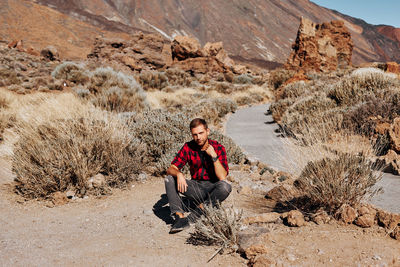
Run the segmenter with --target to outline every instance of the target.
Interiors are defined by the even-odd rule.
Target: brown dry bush
[[[13,171],[16,175],[16,191],[27,198],[45,198],[57,191],[75,190],[79,196],[89,193],[98,194],[108,193],[110,187],[122,187],[134,180],[141,168],[141,163],[144,152],[144,147],[139,141],[129,134],[128,129],[114,116],[93,109],[79,117],[49,120],[39,125],[27,124],[19,128],[20,138],[15,146],[12,164]],[[92,188],[89,182],[90,178],[98,173],[105,175],[105,183]]]
[[[17,72],[15,70],[7,69],[0,69],[0,86],[16,85],[21,84],[22,81],[21,80],[18,76]]]
[[[77,94],[88,100],[96,106],[108,111],[122,112],[137,111],[141,111],[149,107],[146,99],[146,95],[142,88],[133,77],[127,75],[121,72],[118,72],[108,67],[106,68],[98,68],[90,74],[90,80],[86,88],[90,91],[90,94]]]
[[[219,98],[220,99],[214,98],[206,99],[201,101],[195,105],[183,109],[183,112],[187,113],[191,117],[202,117],[209,123],[214,125],[218,125],[223,117],[229,113],[236,111],[237,107],[236,103],[229,99]]]
[[[155,71],[143,71],[138,75],[138,80],[140,84],[145,90],[156,89],[160,90],[164,88],[169,85],[168,79],[167,75],[163,72]]]
[[[332,90],[328,93],[328,97],[333,99],[340,105],[354,105],[361,102],[365,101],[374,96],[379,97],[384,91],[394,87],[400,86],[399,80],[389,74],[388,74],[376,69],[369,68],[365,69],[360,69],[355,71],[350,75],[343,78],[336,84],[334,85]]]
[[[372,187],[380,180],[382,176],[381,172],[374,170],[374,165],[365,155],[361,154],[338,153],[336,157],[327,157],[320,160],[310,161],[304,168],[295,184],[297,188],[301,190],[308,199],[308,204],[316,209],[321,208],[332,214],[339,210],[341,206],[345,205],[356,206],[366,197],[376,193],[380,190]]]
[[[271,71],[269,80],[271,84],[271,86],[275,89],[279,88],[279,87],[292,77],[295,73],[294,71],[290,70],[280,69],[276,69],[278,70]]]
[[[186,87],[186,86],[190,86],[192,82],[195,79],[190,74],[186,72],[181,69],[177,68],[170,68],[165,71],[165,75],[167,76],[169,84],[172,85],[178,85]]]
[[[242,211],[238,211],[231,207],[223,207],[219,205],[215,207],[208,205],[204,205],[204,213],[196,223],[194,232],[189,236],[188,243],[199,245],[217,245],[224,249],[233,249],[235,252],[238,248],[238,234],[242,225],[241,221]]]
[[[89,73],[86,69],[85,71],[85,66],[82,64],[67,61],[57,66],[54,70],[51,75],[55,78],[64,80],[72,82],[76,84],[86,84],[89,80]]]

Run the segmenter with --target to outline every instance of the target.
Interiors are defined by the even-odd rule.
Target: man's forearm
[[[178,174],[181,173],[178,168],[174,165],[171,165],[167,170],[167,174],[170,175],[174,176],[172,177],[177,177]]]
[[[219,159],[215,162],[214,163],[214,167],[216,175],[219,180],[224,180],[226,178],[227,174],[227,172],[223,166]]]

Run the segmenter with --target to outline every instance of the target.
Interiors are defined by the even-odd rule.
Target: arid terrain
[[[400,86],[399,29],[385,25],[370,25],[361,20],[316,5],[309,1],[162,1],[103,1],[99,0],[47,1],[6,0],[0,3],[0,221],[0,266],[99,266],[400,266],[400,206],[399,202],[400,144]],[[225,147],[229,164],[228,181],[234,190],[221,207],[205,207],[204,213],[190,229],[176,234],[168,233],[173,222],[164,188],[164,178],[173,158],[185,142],[193,139],[187,125],[195,117],[206,118],[211,130],[210,138],[218,141]],[[183,198],[188,215],[194,206]],[[189,178],[189,170],[185,168],[181,171]]]

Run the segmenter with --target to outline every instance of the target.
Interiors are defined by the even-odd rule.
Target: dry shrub
[[[155,109],[160,108],[177,108],[181,109],[183,106],[187,106],[192,105],[197,101],[201,100],[202,98],[196,89],[189,88],[185,88],[179,87],[172,91],[150,91],[146,92],[148,101],[151,107]],[[169,88],[173,89],[170,86]]]
[[[87,106],[80,106],[72,113],[66,114],[65,118],[59,119],[60,114],[55,114],[52,119],[44,118],[33,120],[29,119],[18,127],[20,138],[15,146],[12,164],[17,183],[16,188],[17,192],[28,198],[45,198],[57,191],[75,190],[80,196],[87,193],[102,194],[108,193],[109,187],[122,187],[134,180],[140,170],[142,157],[145,151],[143,145],[129,133],[129,131],[119,119],[113,115]],[[99,173],[104,175],[105,179],[104,183],[92,189],[88,179]],[[48,105],[48,110],[54,110],[54,103],[61,104],[59,100],[45,101],[40,109],[44,111]]]
[[[76,84],[86,84],[89,80],[89,73],[86,69],[85,71],[85,66],[82,64],[67,61],[57,66],[54,70],[51,75],[55,78],[64,80],[72,82]]]
[[[183,111],[191,117],[201,117],[205,119],[209,124],[217,125],[221,122],[221,118],[222,118],[229,113],[236,111],[237,107],[236,103],[229,99],[219,98],[213,98],[209,99],[201,101],[195,105],[187,107]]]
[[[345,205],[356,206],[367,196],[371,196],[379,190],[372,187],[381,179],[382,174],[374,170],[374,165],[365,155],[361,154],[338,153],[335,157],[328,157],[315,161],[311,161],[306,165],[295,184],[297,188],[301,190],[309,200],[309,204],[315,208],[323,208],[329,213],[334,214],[341,206]]]
[[[225,94],[231,94],[233,92],[234,88],[232,85],[232,84],[225,82],[212,82],[210,85],[209,91],[214,90],[220,93]]]
[[[219,205],[214,207],[211,205],[204,205],[204,213],[196,223],[194,232],[190,236],[187,242],[198,245],[217,245],[223,248],[228,248],[236,250],[238,249],[238,234],[242,225],[241,223],[242,211],[238,211],[231,207],[223,207]]]
[[[279,87],[292,77],[295,73],[294,71],[290,70],[280,69],[276,69],[278,70],[271,71],[269,81],[272,87],[275,89],[279,88]]]
[[[11,69],[6,69],[2,68],[1,70],[0,68],[0,86],[16,85],[21,84],[22,81],[21,80],[18,76],[16,71]]]
[[[168,78],[164,72],[154,71],[143,71],[138,75],[138,80],[142,87],[146,90],[152,89],[156,89],[160,90],[169,85]]]
[[[167,76],[169,84],[172,85],[177,85],[184,86],[184,87],[188,86],[192,83],[193,79],[193,78],[190,74],[186,72],[181,69],[177,68],[170,68],[165,71],[165,75]]]
[[[234,76],[233,80],[232,82],[236,84],[252,84],[254,79],[251,75],[247,74],[242,74],[240,75]]]
[[[98,68],[91,73],[90,80],[87,86],[91,94],[84,94],[85,98],[91,102],[96,106],[108,111],[122,112],[133,111],[140,111],[149,107],[146,99],[146,95],[142,88],[133,77],[127,75],[121,72],[118,72],[108,67],[106,68]]]
[[[332,90],[329,92],[328,96],[336,101],[340,105],[353,105],[360,102],[364,101],[374,96],[379,96],[384,91],[389,89],[400,85],[398,79],[392,75],[384,72],[378,69],[370,68],[361,69],[355,70],[352,74],[341,79],[338,83],[334,85]]]

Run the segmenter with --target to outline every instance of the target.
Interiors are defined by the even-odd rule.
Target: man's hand
[[[213,146],[209,144],[206,145],[208,146],[204,148],[204,150],[208,155],[212,157],[216,157],[218,156]]]
[[[187,185],[186,180],[183,174],[182,173],[178,173],[177,176],[177,187],[179,192],[182,193],[186,192],[187,188]]]

